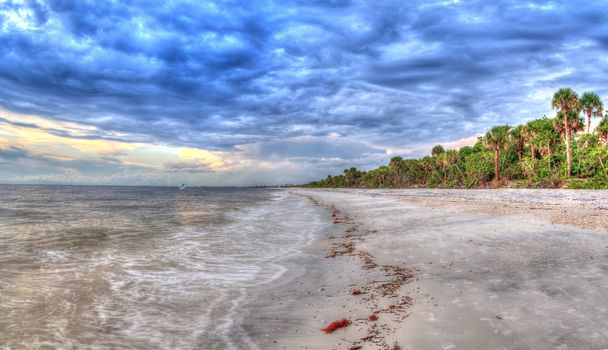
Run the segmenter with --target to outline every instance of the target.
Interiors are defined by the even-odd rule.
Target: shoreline
[[[291,189],[291,193],[310,198],[326,210],[328,221],[335,209],[338,222],[328,228],[327,237],[318,237],[297,256],[286,261],[289,270],[283,280],[262,290],[246,307],[244,329],[260,349],[426,349],[491,348],[600,348],[608,346],[608,309],[600,306],[608,295],[608,236],[599,231],[606,229],[603,219],[584,226],[567,213],[560,222],[551,218],[569,208],[575,213],[606,210],[600,205],[584,205],[571,198],[567,202],[556,197],[531,200],[517,190],[502,197],[494,193],[449,193],[440,189],[432,192],[400,190],[327,190]],[[353,323],[330,334],[320,331],[331,322],[347,317]],[[381,295],[382,285],[393,285],[392,293]],[[535,215],[539,210],[524,209],[541,205],[543,216]],[[401,304],[399,313],[389,313]],[[378,316],[377,320],[369,320],[372,313]],[[360,290],[362,294],[352,295],[352,290]]]
[[[374,231],[360,229],[352,219],[338,211],[335,206],[318,203],[314,198],[303,194],[297,194],[315,206],[322,207],[326,213],[325,217],[331,226],[322,235],[305,247],[301,253],[284,261],[288,268],[288,273],[256,293],[256,297],[245,308],[247,314],[243,327],[260,349],[362,349],[365,343],[379,349],[400,349],[390,335],[398,329],[389,325],[399,323],[408,316],[408,309],[412,301],[409,297],[397,298],[397,289],[414,278],[411,271],[396,265],[378,265],[372,255],[360,249],[354,250],[355,243]],[[334,321],[346,318],[351,322],[348,327],[336,330],[330,335],[321,330]]]

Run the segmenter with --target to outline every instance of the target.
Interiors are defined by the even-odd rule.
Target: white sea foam
[[[16,217],[3,218],[14,234],[0,244],[13,252],[0,260],[0,292],[0,332],[5,336],[0,341],[0,346],[35,348],[45,345],[53,347],[124,348],[257,349],[239,325],[242,306],[252,289],[275,281],[287,271],[282,261],[297,254],[323,229],[319,210],[285,191],[267,190],[192,190],[176,192],[165,189],[112,189],[113,193],[100,192],[109,189],[86,188],[87,194],[48,189],[43,193],[32,192],[28,196],[71,197],[70,210],[80,210],[79,214],[49,206],[35,208],[45,216],[45,227],[40,221],[25,222]],[[4,208],[19,204],[19,193],[10,193],[13,202],[0,202]],[[67,213],[72,221],[65,221]]]

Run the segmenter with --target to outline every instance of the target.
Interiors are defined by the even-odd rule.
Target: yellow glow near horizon
[[[213,169],[218,169],[224,167],[224,163],[221,158],[215,153],[205,150],[194,148],[188,148],[184,147],[178,149],[178,154],[181,160],[187,162],[196,162],[201,163]]]
[[[0,110],[0,117],[9,122],[0,121],[0,148],[16,147],[25,150],[32,155],[63,160],[93,160],[110,156],[122,162],[123,164],[162,169],[166,163],[172,163],[183,162],[204,165],[214,170],[221,170],[226,164],[223,159],[224,153],[189,147],[180,147],[139,142],[132,142],[109,140],[101,138],[88,139],[79,137],[90,135],[98,136],[105,134],[95,127],[69,122],[60,122],[36,116],[20,115]],[[57,130],[76,137],[57,135],[49,130]],[[15,123],[31,124],[33,125],[15,125]]]
[[[97,127],[80,124],[73,122],[61,121],[53,120],[34,115],[19,114],[5,110],[0,108],[0,117],[12,122],[35,124],[40,128],[49,129],[55,129],[68,131],[75,136],[84,136],[93,131],[99,131]]]
[[[3,130],[2,136],[4,141],[17,147],[23,148],[36,155],[51,155],[63,158],[70,158],[74,159],[81,158],[89,159],[98,157],[118,155],[133,149],[138,145],[124,142],[110,141],[99,139],[82,139],[59,136],[42,129],[12,125],[4,123],[1,127]]]

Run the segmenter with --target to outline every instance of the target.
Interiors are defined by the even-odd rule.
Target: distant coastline
[[[567,188],[608,189],[608,114],[604,115],[603,103],[595,93],[587,92],[580,96],[570,88],[562,88],[554,94],[551,106],[557,112],[554,118],[542,117],[514,127],[503,125],[493,127],[472,146],[446,150],[440,144],[434,147],[431,154],[421,159],[405,159],[399,156],[393,157],[388,165],[367,171],[361,171],[353,167],[344,170],[343,174],[308,183],[303,187],[320,188],[497,188],[501,187],[520,188]],[[597,127],[591,132],[591,120],[594,116],[602,118]]]

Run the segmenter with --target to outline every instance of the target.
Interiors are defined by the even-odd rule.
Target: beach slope
[[[608,237],[604,220],[605,204],[599,192],[546,191],[350,190],[320,190],[296,189],[291,192],[309,199],[312,205],[324,207],[333,225],[327,237],[318,241],[294,262],[303,272],[286,284],[269,290],[259,298],[267,300],[250,313],[260,322],[275,322],[277,331],[258,338],[257,342],[262,348],[319,349],[608,349]],[[346,318],[353,323],[328,335],[320,331],[331,322]]]

